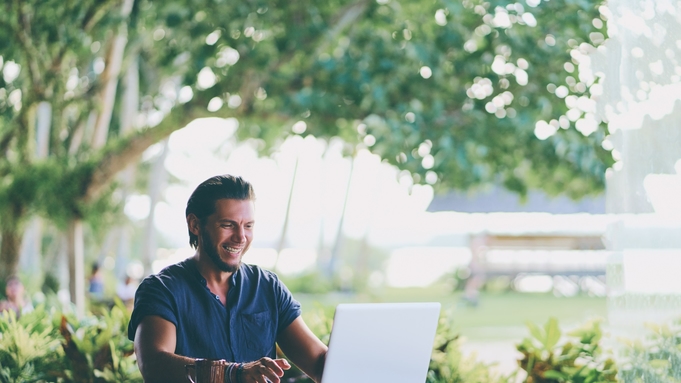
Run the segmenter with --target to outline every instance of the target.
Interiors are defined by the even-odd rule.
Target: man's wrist
[[[239,363],[235,370],[235,379],[234,383],[242,383],[242,376],[244,368],[244,364],[243,363]]]
[[[229,363],[225,368],[224,383],[237,383],[236,372],[240,364],[235,362],[231,363]]]

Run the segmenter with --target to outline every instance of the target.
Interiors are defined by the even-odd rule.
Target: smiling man
[[[285,359],[277,359],[275,343],[279,345],[285,356],[316,381],[320,380],[327,348],[309,329],[302,318],[300,305],[274,273],[242,262],[242,258],[249,248],[253,239],[255,224],[255,195],[251,185],[240,177],[223,175],[210,178],[199,185],[191,195],[187,204],[186,215],[190,245],[197,250],[194,256],[146,278],[137,289],[134,307],[128,330],[128,337],[134,342],[139,368],[146,382],[188,382],[184,366],[194,364],[196,358],[224,359],[231,363],[226,367],[225,382],[244,383],[279,383],[284,371],[291,367]]]

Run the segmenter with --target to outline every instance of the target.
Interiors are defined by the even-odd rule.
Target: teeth
[[[235,253],[240,252],[243,248],[224,247],[224,249],[231,253]]]

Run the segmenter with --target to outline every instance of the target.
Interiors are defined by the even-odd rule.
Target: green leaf
[[[552,317],[548,321],[545,326],[545,332],[546,336],[544,344],[547,350],[553,349],[557,344],[561,336],[561,332],[558,323],[557,319]]]
[[[569,377],[567,375],[555,370],[548,370],[543,373],[543,377],[549,379],[554,379],[560,381],[558,382],[563,382],[567,381]]]
[[[529,330],[531,335],[543,345],[545,345],[546,341],[546,339],[540,328],[535,324],[529,321],[525,323]]]

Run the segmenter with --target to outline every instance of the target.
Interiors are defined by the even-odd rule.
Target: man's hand
[[[266,383],[270,382],[275,383],[280,383],[280,379],[284,374],[284,370],[288,370],[291,367],[287,360],[283,359],[273,359],[265,357],[253,362],[244,363],[240,378],[240,383]]]

